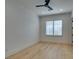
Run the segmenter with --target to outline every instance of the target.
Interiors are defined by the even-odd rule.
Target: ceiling
[[[49,11],[48,12],[48,8],[44,7],[38,7],[40,8],[34,7],[37,5],[44,4],[44,1],[46,0],[16,0],[16,2],[20,5],[22,5],[19,7],[24,8],[25,8],[29,10],[34,12],[34,13],[42,15],[43,14],[50,14],[54,13],[65,12],[72,11],[73,7],[73,0],[50,0],[50,4],[49,5],[55,10]],[[11,0],[9,0],[9,1],[10,1]],[[13,2],[12,1],[12,3],[13,3]]]

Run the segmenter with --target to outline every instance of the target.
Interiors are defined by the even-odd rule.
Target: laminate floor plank
[[[52,44],[48,43],[39,43],[37,44],[32,46],[32,47],[24,49],[24,50],[20,52],[8,57],[7,59],[73,59],[73,47],[70,45],[60,44],[56,44],[50,43]]]

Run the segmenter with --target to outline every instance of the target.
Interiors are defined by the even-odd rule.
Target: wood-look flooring
[[[22,50],[24,51],[20,51],[20,52],[15,54],[8,57],[7,59],[73,59],[73,49],[71,45],[59,44],[45,43],[39,43],[27,49]]]

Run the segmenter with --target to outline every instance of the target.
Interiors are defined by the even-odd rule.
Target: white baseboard
[[[24,46],[20,48],[18,48],[14,50],[11,51],[5,55],[6,58],[11,55],[18,53],[18,52],[23,50],[24,49],[29,47],[39,42],[40,41],[34,41],[34,42],[27,44]]]

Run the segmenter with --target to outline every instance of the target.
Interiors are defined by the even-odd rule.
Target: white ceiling
[[[56,13],[63,12],[72,11],[73,7],[73,0],[50,0],[50,4],[49,5],[55,10],[49,11],[48,12],[48,8],[44,7],[39,7],[39,8],[34,6],[42,4],[44,4],[44,1],[46,0],[16,0],[16,2],[20,5],[22,5],[19,7],[24,8],[25,8],[31,11],[32,11],[37,14],[45,14]],[[9,0],[9,1],[10,1],[11,0]],[[16,6],[16,5],[15,4],[15,6]]]

